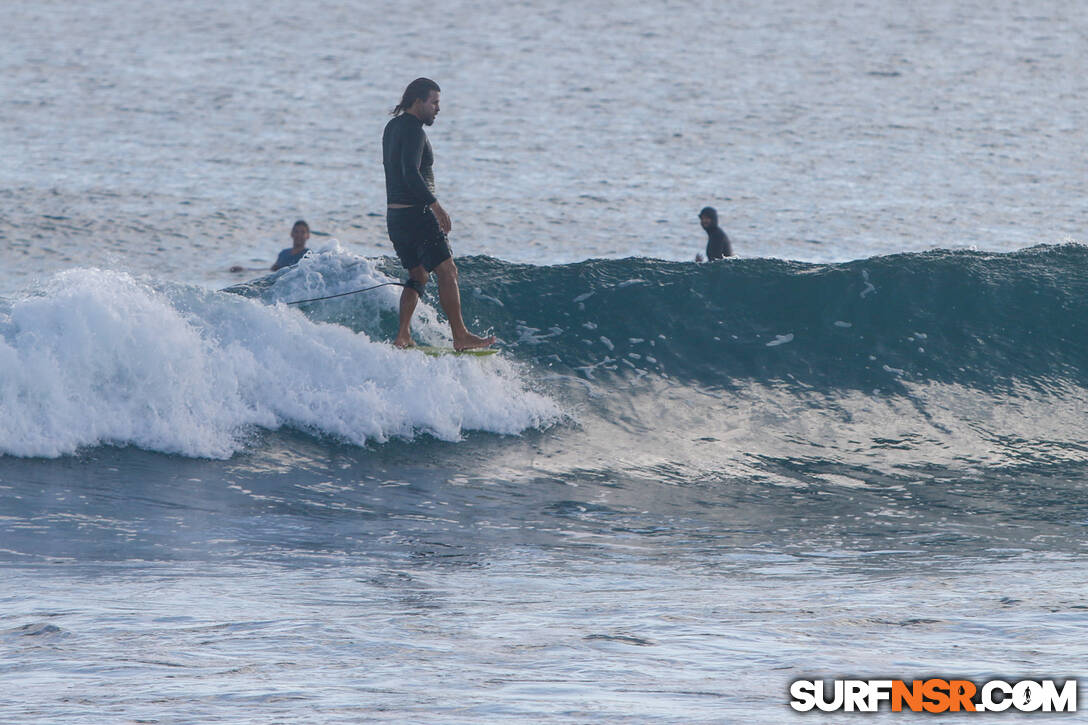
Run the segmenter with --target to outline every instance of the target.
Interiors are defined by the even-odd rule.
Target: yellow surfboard
[[[493,355],[497,353],[499,349],[493,348],[472,349],[459,351],[451,347],[431,346],[415,346],[413,349],[435,357],[447,355],[465,355],[483,357]]]

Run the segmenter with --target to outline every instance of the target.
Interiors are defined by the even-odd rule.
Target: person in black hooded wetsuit
[[[452,227],[450,217],[434,196],[433,153],[423,127],[432,125],[439,111],[440,89],[434,81],[426,78],[417,78],[406,89],[383,133],[383,162],[386,180],[388,233],[400,261],[411,277],[400,298],[399,327],[394,344],[399,347],[414,346],[409,330],[415,307],[432,270],[438,278],[439,300],[450,324],[455,349],[462,350],[488,347],[495,341],[494,336],[481,337],[468,332],[462,317],[457,271],[446,236]]]
[[[732,256],[730,241],[725,233],[718,225],[718,215],[715,208],[707,206],[700,211],[699,216],[702,227],[706,230],[708,237],[706,249],[706,261],[712,261]],[[696,262],[702,262],[703,258],[701,254],[696,254]]]

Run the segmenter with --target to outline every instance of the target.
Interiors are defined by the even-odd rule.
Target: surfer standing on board
[[[399,259],[411,278],[400,297],[399,328],[394,344],[398,347],[414,346],[410,333],[411,317],[432,270],[438,278],[439,301],[450,323],[454,349],[463,350],[489,347],[495,340],[495,336],[481,337],[468,332],[462,317],[457,271],[446,236],[451,228],[451,219],[434,195],[433,152],[423,127],[432,125],[439,110],[440,88],[432,79],[418,78],[408,85],[399,104],[392,111],[394,118],[387,123],[383,135],[383,161],[386,181],[388,233]]]

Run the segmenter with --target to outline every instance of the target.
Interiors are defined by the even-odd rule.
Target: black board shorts
[[[429,272],[447,259],[453,257],[445,234],[440,227],[437,219],[429,207],[421,205],[403,208],[387,208],[387,230],[395,250],[404,268],[410,270],[421,265]]]

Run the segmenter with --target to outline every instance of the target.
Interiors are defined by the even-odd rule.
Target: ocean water
[[[2,723],[785,722],[842,717],[794,713],[787,690],[794,679],[964,677],[972,680],[1085,677],[1088,579],[1088,281],[1085,68],[1088,17],[1076,2],[767,3],[240,3],[35,2],[6,2],[0,135],[5,151],[0,227],[0,719]],[[290,303],[369,287],[402,277],[385,238],[378,137],[402,88],[418,74],[443,84],[443,109],[432,129],[439,194],[452,214],[466,320],[499,336],[498,356],[433,358],[392,348],[399,288],[389,286],[320,302]],[[690,261],[706,242],[694,214],[715,204],[739,257],[701,266]],[[313,253],[291,269],[265,272],[298,216],[311,222]],[[417,310],[416,338],[442,345],[449,335],[432,287]],[[1073,722],[1077,715],[940,715],[941,722]],[[878,722],[919,719],[885,711]]]

